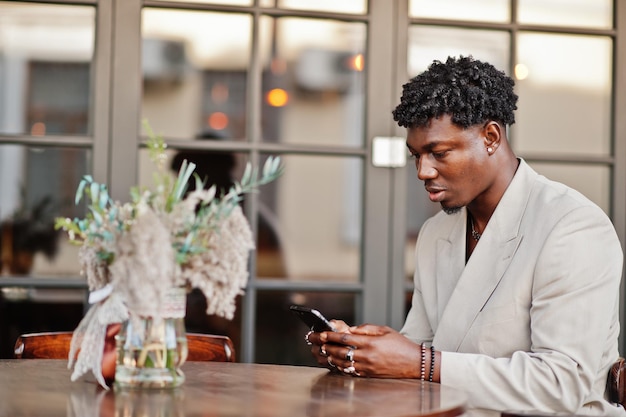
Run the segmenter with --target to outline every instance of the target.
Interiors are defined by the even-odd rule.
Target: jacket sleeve
[[[530,315],[531,351],[516,351],[510,357],[496,358],[477,353],[442,352],[441,383],[461,389],[468,393],[471,407],[505,410],[575,413],[592,401],[604,402],[601,393],[611,361],[617,359],[618,316],[619,288],[622,271],[623,254],[612,224],[597,207],[586,206],[575,209],[559,220],[544,242],[533,275]],[[614,352],[607,353],[607,346],[615,345]]]
[[[424,305],[422,293],[421,282],[419,275],[420,268],[415,268],[414,277],[414,288],[411,307],[400,333],[416,343],[427,343],[432,342],[434,334],[428,319],[427,313]],[[416,253],[422,250],[421,248],[424,243],[423,236],[428,235],[425,232],[432,220],[428,219],[422,226],[416,244]]]

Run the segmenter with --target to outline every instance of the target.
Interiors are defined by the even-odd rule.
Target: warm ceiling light
[[[352,56],[350,60],[350,66],[353,70],[358,71],[363,71],[364,67],[364,58],[363,54],[359,54]]]
[[[31,135],[34,136],[45,136],[46,132],[46,125],[42,122],[35,122],[31,127]]]
[[[215,130],[223,130],[228,126],[229,120],[228,116],[222,112],[215,112],[210,115],[208,119],[208,123],[209,127]]]
[[[284,89],[278,88],[270,90],[267,94],[266,98],[267,102],[270,106],[277,107],[282,107],[286,105],[289,99],[288,93]]]
[[[527,78],[529,74],[529,70],[527,66],[523,64],[517,64],[514,70],[515,76],[517,80],[523,80]]]

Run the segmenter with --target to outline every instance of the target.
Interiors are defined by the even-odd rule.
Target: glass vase
[[[124,322],[119,333],[116,337],[117,358],[115,374],[115,387],[120,388],[175,388],[181,385],[185,380],[184,372],[179,368],[186,360],[188,351],[184,317],[186,292],[180,288],[181,293],[174,291],[171,297],[176,303],[180,303],[182,297],[182,315],[180,305],[167,307],[167,317],[159,318],[132,318]]]

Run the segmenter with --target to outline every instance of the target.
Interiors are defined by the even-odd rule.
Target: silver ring
[[[354,350],[351,348],[349,348],[348,352],[346,354],[346,360],[348,360],[350,362],[354,362]]]
[[[356,374],[356,370],[354,366],[352,365],[348,367],[343,369],[344,372],[348,374]]]
[[[336,366],[333,362],[332,364],[332,360],[330,356],[329,357],[328,355],[327,360],[328,363],[331,367],[336,368]]]
[[[307,345],[312,345],[312,343],[309,339],[309,337],[313,332],[313,330],[310,330],[304,337],[305,341]]]
[[[321,345],[320,348],[320,354],[325,357],[329,356],[328,355],[327,352],[324,347],[324,345]]]

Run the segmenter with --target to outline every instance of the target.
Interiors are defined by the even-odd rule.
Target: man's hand
[[[332,370],[337,370],[336,366],[334,366],[328,358],[327,352],[322,349],[322,343],[320,340],[320,336],[322,333],[317,332],[313,332],[308,335],[307,339],[311,344],[311,352],[315,358],[319,365],[323,366],[328,367]],[[337,332],[332,333],[343,333],[348,332],[350,327],[342,320],[330,320],[331,324],[337,329]]]
[[[340,370],[346,370],[355,375],[368,377],[391,378],[420,378],[421,347],[390,327],[366,324],[364,325],[350,327],[341,332],[327,332],[315,333],[310,336],[313,347],[312,351],[317,350],[317,359],[320,364],[332,363]],[[321,353],[326,352],[326,357]]]

